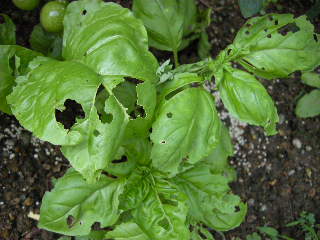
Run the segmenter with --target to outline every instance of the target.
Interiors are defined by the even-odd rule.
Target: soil
[[[272,81],[261,80],[276,103],[281,121],[278,125],[279,134],[271,137],[265,136],[261,128],[240,123],[229,116],[218,101],[221,111],[221,116],[230,127],[235,145],[236,155],[231,159],[231,163],[236,167],[238,174],[238,179],[233,185],[233,191],[240,195],[242,199],[248,203],[248,214],[245,222],[238,228],[225,234],[227,240],[237,237],[241,239],[256,230],[256,227],[266,225],[275,227],[282,233],[297,239],[304,239],[303,234],[299,228],[286,228],[285,225],[297,218],[302,211],[313,212],[320,223],[320,210],[318,206],[320,202],[320,117],[301,119],[294,115],[294,110],[297,98],[302,93],[312,90],[301,83],[299,74],[295,74],[292,78]],[[49,240],[58,239],[57,235],[38,229],[35,218],[39,212],[41,200],[44,192],[51,189],[51,178],[62,176],[68,167],[68,161],[61,155],[59,146],[55,146],[37,139],[21,127],[15,117],[0,113],[0,240],[33,239],[42,239]],[[245,21],[241,14],[236,0],[199,0],[200,6],[211,6],[213,10],[213,21],[208,30],[213,49],[211,54],[215,56],[221,50],[231,43],[237,31]],[[17,25],[18,44],[28,47],[28,38],[34,25],[38,23],[39,9],[29,12],[19,10],[8,0],[1,1],[0,12],[9,15]],[[308,11],[312,5],[312,1],[291,1],[279,0],[277,4],[271,5],[266,12],[292,13],[298,16]],[[183,62],[196,60],[196,50],[194,45],[179,53]],[[313,20],[317,31],[320,32],[320,22],[318,18]],[[117,2],[129,8],[131,1],[122,0]],[[167,53],[155,52],[162,59],[169,57]],[[222,238],[217,235],[217,240]]]

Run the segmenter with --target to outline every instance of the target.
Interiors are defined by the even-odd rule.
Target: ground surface
[[[230,126],[237,152],[235,157],[231,159],[238,172],[238,181],[233,184],[234,191],[242,197],[249,204],[249,210],[246,221],[238,228],[227,234],[226,239],[237,236],[245,240],[245,236],[255,230],[256,226],[269,225],[278,228],[281,232],[297,239],[303,239],[302,233],[296,228],[288,229],[283,226],[298,217],[303,210],[315,213],[319,222],[320,214],[319,204],[320,200],[320,117],[305,119],[298,119],[294,114],[294,109],[297,97],[302,92],[309,92],[309,88],[301,84],[298,74],[291,79],[279,80],[264,83],[276,103],[281,121],[278,126],[279,134],[271,137],[265,137],[261,128],[244,125],[230,118],[223,109],[221,115]],[[31,136],[29,132],[24,130],[14,118],[4,114],[0,114],[0,240],[5,239],[15,240],[20,239],[57,239],[56,235],[36,228],[36,221],[27,216],[31,213],[38,214],[42,195],[51,187],[51,178],[61,176],[68,167],[68,163],[61,154],[58,147],[42,142]],[[213,46],[212,55],[216,55],[224,47],[231,42],[236,32],[244,21],[241,15],[235,0],[199,0],[200,4],[213,7],[213,21],[209,29],[210,37]],[[1,1],[0,12],[10,15],[17,25],[18,43],[28,47],[28,37],[34,24],[38,22],[38,10],[27,13],[16,9],[9,0]],[[278,6],[273,6],[267,11],[290,12],[299,15],[304,13],[312,6],[309,1],[283,1],[279,1]],[[191,60],[196,56],[195,48],[191,47],[180,53],[182,61]],[[316,30],[320,31],[319,19],[315,19]],[[123,0],[124,5],[129,6],[130,2]],[[156,53],[160,56],[165,57],[169,55]]]

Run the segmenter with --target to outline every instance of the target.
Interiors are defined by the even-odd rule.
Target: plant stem
[[[178,67],[179,66],[178,51],[177,50],[173,50],[174,57],[175,67]]]

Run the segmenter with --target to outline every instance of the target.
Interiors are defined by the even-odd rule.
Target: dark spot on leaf
[[[100,133],[99,131],[95,129],[93,132],[94,136],[97,137],[101,134]]]
[[[76,222],[74,217],[71,215],[70,214],[67,218],[67,224],[69,228],[72,228],[74,226],[75,222]]]
[[[313,34],[314,39],[317,43],[318,42],[318,38],[317,34]]]
[[[268,29],[264,29],[265,32],[268,32]]]
[[[161,144],[166,144],[166,141],[164,139],[162,142],[161,140]]]
[[[150,128],[149,131],[149,133],[152,133],[152,130],[154,129]]]
[[[170,231],[170,227],[169,222],[166,218],[162,218],[158,223],[161,227],[168,231],[169,229]]]
[[[4,24],[6,22],[4,17],[0,15],[0,24]]]
[[[87,10],[83,10],[82,13],[82,15],[86,15],[87,14]]]
[[[240,207],[239,206],[235,206],[236,213],[237,212],[241,211],[240,210]]]
[[[109,173],[106,171],[102,171],[101,174],[113,179],[117,179],[118,177]]]
[[[267,38],[271,38],[272,36],[273,35],[269,34],[268,33]]]
[[[277,20],[275,20],[275,25],[278,25],[279,23],[279,21]]]
[[[172,118],[173,115],[170,111],[168,114],[167,112],[167,117],[170,118]]]
[[[252,25],[249,23],[246,24],[247,27],[251,27]]]
[[[246,31],[245,34],[248,35],[251,33],[248,31]]]
[[[299,31],[300,29],[295,23],[291,23],[289,24],[288,24],[282,27],[278,30],[278,34],[279,33],[284,36],[288,34],[290,32],[294,33]]]
[[[260,68],[264,71],[265,71],[265,67]]]
[[[83,221],[79,221],[79,224],[82,225],[83,225]]]
[[[75,101],[70,99],[67,99],[64,104],[65,108],[66,109],[61,112],[60,110],[56,109],[55,112],[56,121],[62,123],[65,129],[69,129],[70,130],[74,124],[75,124],[77,119],[81,119],[85,118],[85,114],[81,105]]]
[[[127,81],[137,85],[143,83],[143,81],[133,78],[127,77],[123,78],[126,80],[124,81]]]
[[[119,159],[114,160],[111,162],[115,164],[119,163],[123,163],[128,161],[128,158],[124,155]]]

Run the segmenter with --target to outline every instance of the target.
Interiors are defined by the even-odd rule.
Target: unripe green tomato
[[[32,10],[38,6],[40,0],[12,0],[12,1],[16,7],[17,7],[23,10]]]
[[[40,17],[40,21],[44,29],[49,32],[61,32],[63,29],[63,20],[65,12],[66,6],[67,5],[65,2],[57,1],[51,1],[44,5],[42,9],[41,10]]]

